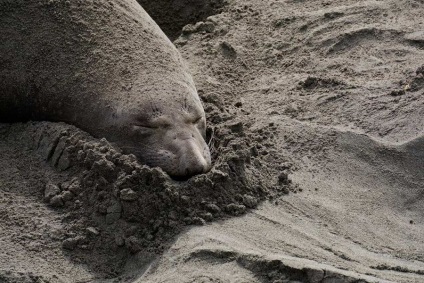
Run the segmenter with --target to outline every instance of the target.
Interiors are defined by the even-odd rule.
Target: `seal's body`
[[[116,144],[126,152],[133,153],[145,164],[161,167],[172,176],[189,176],[207,171],[210,167],[210,153],[204,139],[205,131],[205,115],[193,82],[177,50],[160,29],[135,0],[16,0],[10,1],[0,0],[0,121],[9,122],[32,120],[60,121],[72,124],[99,138],[104,137]]]

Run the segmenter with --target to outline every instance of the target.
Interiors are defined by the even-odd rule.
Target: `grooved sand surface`
[[[36,151],[25,149],[9,139],[0,141],[0,248],[0,281],[11,282],[110,282],[395,282],[424,282],[424,36],[424,2],[419,0],[365,1],[342,0],[332,1],[309,1],[235,0],[229,2],[222,13],[211,17],[203,24],[187,27],[185,33],[174,42],[189,65],[200,95],[204,101],[209,123],[219,129],[236,129],[240,122],[245,135],[244,143],[254,146],[256,151],[247,167],[265,182],[278,184],[278,173],[287,169],[297,192],[268,198],[256,208],[241,216],[209,222],[202,226],[190,226],[177,235],[162,249],[151,250],[151,255],[119,253],[119,266],[106,260],[96,265],[96,258],[87,264],[87,256],[78,261],[71,252],[62,250],[63,230],[67,223],[67,214],[48,207],[41,198],[46,181],[62,182],[72,175],[67,171],[59,172],[41,159]],[[109,265],[115,267],[117,274],[105,271]],[[239,144],[229,142],[229,147],[237,148]]]

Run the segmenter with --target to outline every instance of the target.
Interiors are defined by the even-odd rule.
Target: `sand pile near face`
[[[44,163],[49,166],[50,176],[46,176],[25,193],[27,183],[16,184],[23,195],[31,191],[39,202],[44,202],[62,217],[63,227],[55,237],[72,260],[83,262],[93,267],[94,271],[112,276],[120,273],[129,256],[136,253],[148,254],[149,258],[163,251],[169,241],[186,225],[202,225],[214,220],[243,214],[250,209],[256,207],[260,201],[272,195],[288,194],[290,185],[285,172],[281,178],[265,178],[263,174],[252,166],[252,162],[260,162],[260,157],[252,137],[258,134],[246,134],[241,123],[235,123],[227,119],[227,126],[220,125],[209,129],[213,144],[214,167],[209,173],[197,176],[185,181],[175,181],[158,168],[152,168],[139,164],[133,155],[123,155],[105,140],[96,140],[86,133],[66,124],[45,122],[9,125],[1,124],[2,142],[2,151],[6,153],[12,145],[16,151],[24,151],[39,163]],[[7,186],[7,182],[13,182],[15,176],[6,174],[3,163],[3,178],[6,183],[2,190],[16,194],[16,189]],[[17,160],[17,166],[31,175],[31,166],[24,160]],[[38,243],[45,235],[40,233],[29,244]],[[29,181],[34,176],[25,176]],[[8,195],[2,199],[7,202]],[[91,258],[93,254],[97,255],[95,259]],[[6,206],[4,212],[8,215]]]
[[[17,282],[49,281],[54,282],[106,282],[110,281],[133,282],[138,278],[143,282],[292,282],[421,282],[423,269],[422,176],[422,139],[424,124],[423,74],[422,1],[289,1],[247,0],[230,2],[221,13],[184,28],[183,35],[175,42],[188,63],[205,106],[210,124],[208,135],[213,151],[215,167],[210,173],[182,183],[171,180],[160,171],[137,164],[131,156],[124,156],[106,142],[93,139],[69,126],[43,123],[20,125],[3,125],[0,134],[1,218],[0,243],[5,255],[0,258],[1,279]],[[233,218],[262,200],[287,192],[287,171],[291,169],[297,169],[291,176],[302,192],[274,198],[244,216]],[[164,243],[187,223],[207,224],[182,231],[168,249]],[[46,183],[51,193],[45,200]]]

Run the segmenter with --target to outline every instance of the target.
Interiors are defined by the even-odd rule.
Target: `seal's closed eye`
[[[159,128],[159,126],[153,125],[137,124],[132,125],[137,128],[153,129],[155,129]]]
[[[172,125],[171,124],[167,118],[163,116],[158,117],[153,119],[143,116],[139,116],[136,120],[136,121],[133,125],[137,127],[149,129],[158,129],[162,128],[164,129],[168,128]]]
[[[157,128],[149,126],[142,125],[136,124],[132,124],[132,132],[138,136],[142,137],[146,137],[151,136],[153,135]]]

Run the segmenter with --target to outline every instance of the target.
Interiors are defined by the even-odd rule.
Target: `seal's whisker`
[[[218,152],[215,146],[215,129],[212,129],[210,138],[208,142],[208,146],[210,150],[210,154],[213,155],[218,153]]]

